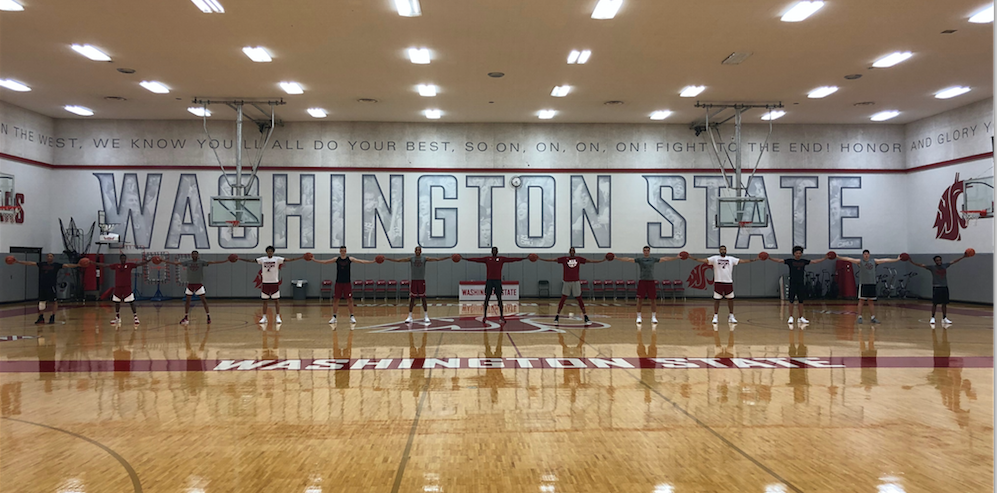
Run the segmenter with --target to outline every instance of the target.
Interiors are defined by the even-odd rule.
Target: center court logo
[[[421,322],[406,323],[402,322],[390,323],[358,328],[371,330],[375,333],[441,332],[456,332],[473,333],[502,331],[508,333],[564,333],[566,329],[602,329],[609,328],[610,324],[595,321],[588,324],[581,320],[562,317],[559,324],[554,324],[552,316],[529,313],[506,314],[506,323],[500,323],[496,315],[484,320],[479,316],[466,316],[433,318],[429,323]]]

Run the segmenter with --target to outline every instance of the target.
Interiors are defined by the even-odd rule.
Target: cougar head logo
[[[960,228],[966,228],[968,225],[966,220],[959,213],[959,202],[958,197],[965,192],[965,185],[963,181],[959,179],[959,174],[957,173],[953,184],[944,191],[938,204],[938,209],[935,222],[933,226],[936,228],[936,239],[943,239],[956,241],[961,239]]]
[[[713,285],[713,280],[707,278],[706,271],[712,269],[712,266],[708,264],[698,264],[691,272],[687,280],[687,285],[692,289],[704,289],[709,285]]]

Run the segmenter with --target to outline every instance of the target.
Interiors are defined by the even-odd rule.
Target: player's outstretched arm
[[[546,262],[557,262],[557,259],[539,258],[538,259],[538,260]],[[586,259],[586,262],[589,263],[593,263],[593,261]]]
[[[621,257],[617,256],[614,260],[632,263],[636,262],[634,258],[626,257]]]
[[[401,263],[408,262],[410,261],[412,257],[407,257],[403,258],[385,258],[385,260],[390,262]],[[427,258],[426,261],[433,261],[435,260],[431,259]]]
[[[250,263],[258,263],[257,260],[258,259],[248,259],[240,257],[238,257],[237,260],[240,261]]]
[[[151,262],[152,258],[151,257],[136,263],[134,264],[138,267],[143,266]]]
[[[674,257],[662,257],[659,259],[659,263],[662,262],[667,262],[671,261],[678,260],[681,258],[677,256]]]
[[[924,264],[919,263],[912,261],[914,260],[909,260],[908,262],[915,266],[926,269],[929,268]],[[954,263],[956,262],[951,262]]]
[[[741,265],[757,261],[760,261],[761,259],[756,258],[754,259],[739,259],[738,264],[736,265]]]
[[[901,258],[898,256],[897,258],[887,259],[876,259],[874,260],[876,264],[877,265],[887,263],[892,263],[901,261]]]
[[[27,266],[37,266],[37,262],[31,261],[25,261],[17,260],[15,263]]]
[[[448,260],[452,260],[452,257],[446,256],[442,257],[431,258],[427,257],[426,260],[428,262],[434,262]]]
[[[286,258],[284,259],[284,263],[292,262],[295,261],[300,260],[304,257],[303,256],[299,256],[299,257],[290,258]]]
[[[225,263],[229,263],[229,261],[224,259],[223,260],[209,261],[208,260],[207,265],[212,265]],[[167,262],[175,265],[179,265],[181,263],[178,261],[176,262]]]
[[[518,258],[512,257],[502,257],[504,263],[508,263],[517,262],[523,261],[527,259],[527,257],[522,257]]]
[[[691,256],[690,256],[686,259],[692,260],[705,264],[709,264],[709,259],[703,259]]]
[[[829,259],[826,257],[821,257],[821,258],[813,260],[810,261],[810,264],[816,264],[824,261]]]
[[[354,262],[362,264],[372,264],[376,262],[372,260],[364,260],[360,259],[350,256],[351,257],[347,257],[353,262]]]
[[[488,261],[491,257],[476,257],[472,258],[468,257],[462,257],[462,260],[478,263],[484,263]]]
[[[859,259],[851,258],[852,257],[840,256],[840,255],[835,258],[842,260],[855,264],[857,264],[861,261]]]
[[[785,259],[774,258],[774,257],[769,256],[767,260],[777,263],[780,263],[784,264],[785,263]],[[812,263],[815,262],[817,261],[812,261]]]
[[[595,264],[608,261],[605,258],[596,260],[586,258],[585,261],[590,264]],[[554,262],[557,260],[555,259],[551,260],[548,260]]]
[[[951,263],[950,261],[950,266],[953,265],[966,258],[966,256],[964,255],[960,257],[956,259],[954,259]]]

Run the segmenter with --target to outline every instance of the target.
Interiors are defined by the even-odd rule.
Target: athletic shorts
[[[49,288],[39,288],[38,297],[39,301],[57,301],[56,290],[54,286]]]
[[[117,302],[121,302],[130,303],[134,301],[134,296],[130,287],[128,288],[121,288],[115,287],[112,293],[112,301]]]
[[[562,295],[569,297],[576,298],[580,297],[582,293],[580,281],[563,281],[562,291]]]
[[[410,291],[409,296],[414,298],[419,297],[426,297],[426,284],[425,280],[412,280],[410,283]]]
[[[870,300],[875,301],[877,298],[877,284],[860,284],[859,300]]]
[[[485,296],[487,297],[494,293],[499,298],[501,298],[502,292],[502,280],[486,280],[484,291]]]
[[[932,290],[932,304],[948,304],[950,300],[949,295],[949,290],[947,286],[935,286]]]
[[[205,289],[202,284],[187,284],[187,286],[185,289],[185,295],[205,295],[206,293]]]
[[[789,288],[789,292],[788,301],[791,303],[795,301],[803,302],[806,298],[806,289],[804,285],[800,284],[798,285],[790,282]]]
[[[714,299],[733,299],[734,295],[733,284],[729,283],[715,282],[714,285]]]
[[[637,298],[652,299],[656,298],[657,291],[656,287],[658,283],[654,280],[639,280],[637,284]]]
[[[348,299],[352,298],[352,287],[351,283],[347,282],[342,282],[344,283],[336,282],[334,290],[334,299]]]
[[[273,299],[275,300],[280,299],[280,283],[263,283],[261,287],[261,299]]]

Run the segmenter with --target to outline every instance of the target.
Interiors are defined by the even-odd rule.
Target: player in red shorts
[[[335,262],[337,266],[337,277],[334,290],[333,303],[333,315],[328,324],[337,324],[337,319],[339,300],[346,298],[350,314],[351,330],[357,322],[354,313],[354,307],[352,295],[351,264],[354,262],[361,264],[370,264],[375,262],[373,261],[360,259],[347,255],[347,248],[343,246],[339,249],[340,255],[334,259],[322,260],[315,260],[316,263],[325,264]]]
[[[650,246],[643,247],[643,256],[637,258],[617,257],[617,259],[626,262],[636,263],[639,267],[639,278],[637,288],[637,309],[636,324],[642,323],[642,309],[643,299],[650,299],[652,314],[652,324],[657,324],[656,309],[657,282],[654,273],[654,267],[657,263],[671,261],[678,259],[680,257],[650,257],[651,250]]]
[[[268,302],[271,299],[275,301],[275,313],[276,317],[275,321],[278,325],[282,323],[280,315],[280,269],[283,263],[299,260],[303,257],[290,258],[288,259],[274,255],[276,249],[272,246],[266,246],[266,255],[253,260],[247,259],[238,259],[241,261],[252,263],[257,263],[261,265],[262,282],[261,289],[261,297],[263,304],[263,317],[257,322],[260,324],[267,324]]]
[[[193,250],[190,259],[181,261],[172,261],[166,260],[165,263],[173,265],[181,265],[185,267],[187,272],[187,284],[185,290],[185,314],[180,324],[185,325],[189,323],[188,317],[192,296],[196,295],[200,297],[206,314],[207,323],[211,323],[208,303],[206,295],[206,291],[203,285],[203,278],[204,268],[210,265],[224,263],[228,260],[209,261],[199,260],[199,251]]]
[[[131,276],[134,269],[145,265],[149,263],[151,259],[147,259],[137,263],[128,262],[127,255],[122,253],[119,257],[119,263],[113,264],[108,264],[96,262],[96,267],[107,267],[115,272],[115,283],[112,294],[112,299],[115,304],[115,319],[110,323],[120,326],[120,303],[124,302],[130,305],[134,318],[134,324],[137,325],[140,323],[134,303],[134,296],[132,288],[132,281]]]
[[[568,256],[561,257],[554,259],[538,259],[547,262],[556,262],[562,264],[563,268],[563,278],[562,295],[559,302],[557,314],[554,318],[554,324],[559,323],[559,317],[565,303],[569,295],[576,299],[583,316],[586,324],[591,323],[587,315],[582,296],[579,272],[582,264],[590,263],[593,264],[603,262],[606,260],[592,260],[582,257],[576,257],[576,249],[573,247],[569,249]]]
[[[407,323],[412,323],[413,319],[412,315],[415,304],[417,298],[421,298],[424,315],[424,323],[430,323],[428,312],[426,296],[426,286],[425,279],[426,263],[439,261],[447,259],[451,257],[428,258],[422,257],[422,248],[417,245],[414,256],[396,259],[386,258],[389,261],[410,264],[410,294],[408,318],[404,321]]]
[[[714,293],[715,305],[714,316],[711,323],[715,325],[718,323],[718,313],[721,299],[727,299],[729,312],[728,323],[733,324],[737,323],[734,313],[733,267],[740,264],[746,264],[755,261],[755,259],[745,260],[734,257],[727,256],[727,251],[726,246],[721,245],[719,249],[719,255],[712,256],[705,259],[694,258],[690,256],[689,259],[706,264],[711,265],[714,271]]]

